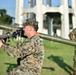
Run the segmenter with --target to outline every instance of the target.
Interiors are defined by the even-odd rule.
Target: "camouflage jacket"
[[[73,36],[74,38],[75,36],[75,42],[76,40],[76,28],[75,28],[70,32]]]
[[[4,45],[3,48],[6,53],[11,56],[17,58],[22,58],[21,62],[20,63],[20,67],[23,68],[21,69],[25,71],[26,69],[30,69],[35,72],[37,72],[41,69],[44,57],[44,48],[42,39],[39,39],[41,38],[37,35],[33,36],[30,40],[29,38],[28,42],[24,42],[18,47],[14,47],[10,45]],[[34,74],[33,73],[33,75],[34,75]]]

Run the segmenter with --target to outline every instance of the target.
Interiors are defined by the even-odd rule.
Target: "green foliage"
[[[7,14],[5,13],[8,12],[4,9],[0,9],[0,24],[9,24],[7,25],[12,24],[12,19],[14,19],[14,18]]]
[[[0,18],[0,24],[12,24],[12,17],[8,16],[10,15],[5,15],[1,17]]]
[[[61,24],[61,20],[60,16],[56,16],[58,17],[54,17],[54,19],[53,23],[56,24]]]
[[[7,11],[4,9],[0,9],[0,15],[3,16],[5,15]]]

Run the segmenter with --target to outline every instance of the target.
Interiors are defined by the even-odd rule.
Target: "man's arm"
[[[71,40],[74,41],[75,39],[71,33],[68,35]]]
[[[2,41],[4,40],[0,40],[0,48],[4,45]]]

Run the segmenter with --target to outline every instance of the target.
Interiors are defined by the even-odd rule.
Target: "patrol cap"
[[[33,26],[36,31],[38,30],[38,22],[34,20],[29,19],[25,19],[27,20],[23,21],[23,27],[30,25],[28,26]]]

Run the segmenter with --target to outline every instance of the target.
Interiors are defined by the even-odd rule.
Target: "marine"
[[[3,48],[3,52],[4,51],[9,55],[15,58],[21,58],[20,65],[8,73],[7,75],[40,75],[41,71],[44,58],[44,48],[43,41],[39,36],[37,33],[38,27],[38,22],[36,21],[27,19],[24,23],[23,21],[23,25],[24,35],[26,35],[28,37],[28,41],[24,42],[19,45],[19,47],[15,47],[9,44],[9,45],[5,43],[4,45],[1,40],[0,43],[0,47]]]
[[[74,28],[69,34],[69,38],[73,41],[76,41],[76,28]],[[74,56],[73,61],[74,59],[74,65],[73,63],[74,70],[73,75],[76,75],[76,45],[74,48]]]

